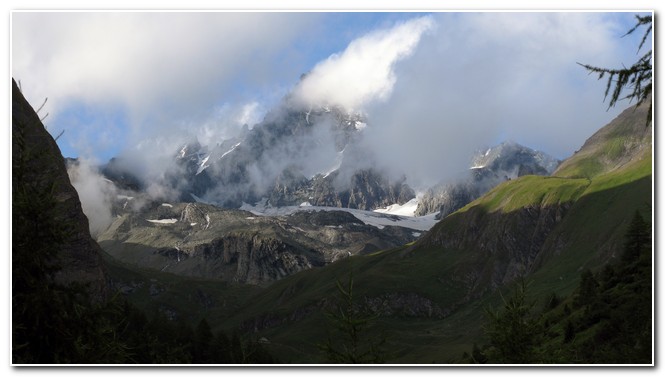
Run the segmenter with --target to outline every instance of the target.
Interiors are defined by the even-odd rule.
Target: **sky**
[[[591,134],[614,117],[628,102],[608,111],[603,99],[604,83],[587,74],[576,62],[612,67],[631,64],[637,57],[635,38],[620,38],[633,25],[633,13],[557,12],[537,13],[367,12],[15,12],[11,14],[11,72],[34,107],[49,99],[40,112],[49,131],[55,136],[65,132],[57,141],[65,157],[83,157],[101,163],[149,140],[164,139],[175,143],[194,137],[207,144],[234,136],[246,122],[251,127],[291,91],[313,103],[330,102],[367,115],[371,125],[367,145],[394,160],[390,164],[409,167],[417,160],[458,166],[467,156],[458,148],[479,148],[509,139],[565,159]],[[398,150],[411,157],[405,159],[392,152]],[[310,73],[302,83],[298,81],[303,73]]]

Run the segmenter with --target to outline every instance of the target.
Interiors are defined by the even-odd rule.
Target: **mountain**
[[[648,220],[652,210],[652,143],[650,126],[645,128],[640,108],[627,110],[588,141],[575,155],[561,164],[562,168],[553,176],[528,175],[503,182],[484,195],[444,218],[413,244],[343,259],[320,268],[304,270],[246,294],[229,287],[206,311],[215,328],[240,331],[267,340],[267,349],[285,363],[326,362],[325,355],[310,345],[322,343],[334,328],[329,315],[344,302],[338,285],[347,286],[348,276],[353,277],[353,313],[367,312],[375,319],[373,325],[364,329],[362,340],[375,339],[385,333],[384,352],[393,363],[463,363],[462,353],[488,341],[484,328],[487,308],[503,305],[518,280],[522,277],[529,281],[529,301],[534,303],[534,312],[550,310],[547,347],[597,349],[612,330],[581,323],[576,327],[579,337],[564,344],[564,317],[578,324],[585,310],[572,305],[585,268],[599,275],[610,265],[621,264],[626,234],[636,211]],[[607,160],[590,178],[569,176],[566,171],[583,171],[586,163],[579,156],[606,158],[594,151],[608,150],[617,138],[619,134],[629,147],[616,158]],[[649,302],[636,298],[649,296],[647,289],[638,295],[626,286],[611,289],[613,300],[619,298],[648,309]],[[153,275],[153,279],[170,282],[174,294],[185,296],[183,284],[165,275]],[[541,362],[565,363],[567,359],[557,359],[560,355],[548,349]],[[171,301],[171,310],[186,314],[188,304]],[[629,275],[644,282],[630,287],[649,286],[652,276]],[[640,348],[640,354],[648,354],[648,343],[634,343],[630,346]],[[205,294],[213,296],[216,288],[199,286]],[[575,362],[599,362],[580,354]],[[224,304],[229,297],[235,297],[232,309]],[[645,322],[636,334],[648,333]],[[578,318],[565,315],[571,308]],[[645,255],[644,263],[651,263],[650,255]],[[650,361],[640,358],[631,361],[641,363]],[[626,265],[617,271],[631,268]]]
[[[304,108],[286,97],[281,104],[266,115],[264,120],[251,128],[247,127],[236,137],[221,141],[213,146],[204,146],[194,139],[174,151],[172,165],[165,171],[162,184],[178,194],[176,201],[214,203],[225,208],[238,208],[244,203],[254,204],[265,197],[272,206],[298,205],[305,202],[315,205],[371,210],[397,203],[402,204],[414,198],[415,194],[403,178],[395,181],[388,178],[388,174],[367,164],[357,163],[365,160],[364,152],[356,145],[367,125],[363,115],[348,113],[338,108]],[[134,162],[119,156],[101,169],[105,176],[123,188],[136,187],[140,189],[149,183],[138,180],[132,170]]]
[[[472,165],[465,177],[452,182],[441,184],[427,190],[421,199],[415,212],[416,216],[420,216],[438,212],[437,218],[443,218],[479,197],[500,183],[512,179],[526,175],[550,175],[561,162],[544,153],[525,147],[513,142],[505,142],[479,153],[474,156]]]

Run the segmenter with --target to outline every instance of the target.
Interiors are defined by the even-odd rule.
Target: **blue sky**
[[[354,83],[329,89],[326,84],[351,71],[373,73],[361,59],[353,59],[349,44],[364,45],[358,56],[388,56],[387,71],[364,90],[362,103],[343,103],[367,114],[377,124],[370,145],[378,150],[399,148],[418,159],[447,160],[444,151],[455,151],[462,160],[463,152],[457,148],[474,148],[511,139],[563,158],[579,147],[588,136],[616,115],[620,109],[607,110],[602,97],[605,84],[586,74],[576,61],[604,66],[630,65],[636,57],[636,41],[620,36],[633,25],[633,13],[448,13],[322,12],[227,13],[223,12],[189,13],[66,13],[12,13],[12,76],[21,81],[25,96],[36,106],[48,96],[46,126],[53,135],[66,131],[57,143],[66,157],[87,157],[100,163],[150,140],[165,139],[159,148],[195,137],[209,144],[233,135],[244,122],[255,123],[288,92],[296,89],[300,75],[324,64],[332,69],[320,70],[330,79],[310,84],[325,88],[324,94],[308,91],[303,95],[323,101],[328,94],[340,99],[353,99],[359,90],[343,89],[360,83],[364,76],[345,76]],[[417,41],[398,56],[371,45],[381,43],[384,34],[391,32],[400,38],[410,33]],[[400,32],[395,31],[402,24],[428,18],[428,27]],[[384,85],[381,95],[375,85]]]

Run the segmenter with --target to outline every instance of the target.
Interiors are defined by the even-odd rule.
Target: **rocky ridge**
[[[526,175],[549,175],[556,169],[560,162],[544,153],[523,146],[513,142],[504,142],[497,146],[475,154],[471,167],[464,178],[448,183],[440,184],[426,191],[420,201],[415,213],[418,216],[438,212],[437,218],[443,218],[481,196],[500,183],[512,179]]]
[[[246,211],[225,209],[200,203],[152,203],[140,211],[126,210],[116,218],[109,228],[98,237],[98,241],[107,252],[118,260],[141,267],[163,271],[185,276],[212,278],[232,282],[254,284],[267,284],[302,270],[323,266],[338,259],[397,246],[413,241],[420,233],[413,230],[395,226],[378,227],[367,225],[349,213],[340,211],[299,211],[286,216],[260,216]],[[127,201],[136,200],[123,198]]]

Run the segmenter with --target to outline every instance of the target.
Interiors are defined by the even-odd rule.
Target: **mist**
[[[98,171],[94,162],[86,159],[81,159],[74,163],[68,165],[67,170],[71,182],[79,196],[83,212],[87,216],[89,223],[89,229],[92,237],[95,238],[102,232],[107,229],[113,220],[112,209],[112,203],[116,198],[117,190],[114,184],[102,176]]]

